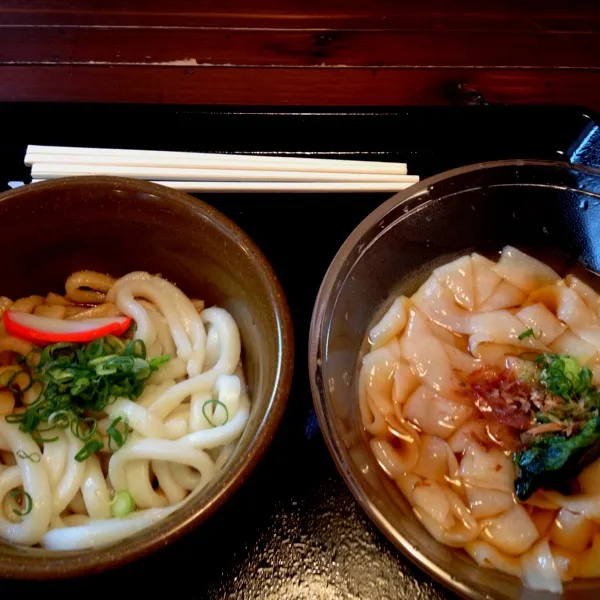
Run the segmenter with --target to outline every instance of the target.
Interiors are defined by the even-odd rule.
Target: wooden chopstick
[[[31,170],[32,178],[39,179],[48,179],[78,175],[102,175],[128,177],[148,180],[199,181],[235,181],[239,182],[262,181],[281,182],[285,181],[306,182],[316,182],[403,183],[410,184],[415,183],[420,179],[416,176],[410,175],[392,175],[365,173],[343,173],[271,170],[265,171],[230,169],[211,169],[164,167],[144,167],[117,165],[86,165],[43,163],[34,163]]]
[[[292,171],[333,172],[406,175],[408,166],[404,163],[373,161],[293,157],[242,155],[163,151],[110,149],[104,148],[87,148],[31,145],[26,149],[25,164],[29,166],[39,162],[48,163],[120,165],[158,167],[162,166],[177,167],[200,167],[217,169],[234,168],[241,170],[285,170]]]
[[[280,192],[291,193],[338,192],[342,193],[351,192],[396,192],[410,187],[412,183],[397,183],[391,182],[387,183],[367,182],[295,182],[285,181],[281,182],[267,181],[262,182],[256,181],[249,182],[245,181],[170,181],[152,180],[151,182],[175,189],[192,192],[231,193],[248,193],[252,192],[273,193]],[[32,180],[33,184],[46,179],[37,178]]]

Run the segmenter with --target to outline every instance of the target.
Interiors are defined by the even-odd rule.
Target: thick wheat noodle
[[[34,383],[29,387],[32,382],[30,377],[19,365],[9,365],[0,367],[0,387],[6,387],[12,378],[11,385],[15,385],[20,389],[26,389],[23,393],[23,403],[27,405],[34,401],[38,398],[41,391],[41,383]]]
[[[150,474],[150,460],[134,460],[125,465],[126,483],[127,489],[130,491],[137,507],[142,508],[158,508],[168,505],[167,497],[158,493],[153,489],[152,482],[152,478]]]
[[[11,306],[13,302],[10,298],[4,296],[0,296],[0,316]]]
[[[80,271],[72,274],[66,281],[65,286],[66,296],[68,299],[81,304],[98,304],[103,303],[107,293],[115,282],[115,279],[107,275],[93,271]]]
[[[39,462],[17,458],[17,465],[0,473],[0,503],[11,490],[21,485],[32,500],[31,512],[19,523],[11,523],[0,511],[0,536],[14,543],[33,545],[41,542],[48,529],[52,512],[52,496],[48,476],[43,464]],[[19,431],[18,427],[9,424],[4,419],[0,419],[0,436],[7,441],[13,454],[18,457],[18,450],[31,456],[40,450],[29,434]]]
[[[33,347],[31,343],[9,335],[0,336],[0,352],[7,351],[14,352],[23,356],[27,356],[31,351]]]
[[[28,297],[16,300],[10,307],[11,312],[12,311],[28,313],[32,313],[36,307],[42,303],[37,303],[33,298]]]
[[[3,415],[9,414],[14,411],[15,401],[14,394],[8,390],[0,390],[0,416]]]
[[[74,314],[70,314],[66,319],[73,320],[82,320],[94,318],[117,316],[121,314],[114,303],[110,302],[105,302],[78,312]]]
[[[69,306],[73,304],[72,302],[63,296],[50,291],[47,295],[44,301],[45,304],[51,306]]]
[[[43,304],[36,307],[33,312],[37,315],[57,319],[64,319],[66,315],[66,307],[61,305],[56,304],[54,305]]]
[[[44,430],[44,437],[57,441],[36,443],[15,424],[0,420],[0,536],[9,542],[42,546],[55,550],[75,550],[115,543],[168,516],[211,482],[232,456],[249,420],[250,405],[240,361],[241,343],[236,323],[228,312],[216,306],[205,310],[203,300],[190,300],[172,283],[144,272],[135,272],[117,280],[88,270],[72,274],[65,283],[66,297],[50,292],[46,297],[32,296],[15,301],[0,298],[0,310],[11,306],[51,318],[82,319],[127,314],[137,323],[136,337],[146,342],[148,358],[166,353],[172,358],[149,378],[138,401],[117,397],[96,420],[96,437],[104,447],[85,461],[74,460],[85,444],[69,428]],[[0,332],[0,350],[5,361],[16,363],[0,366],[0,385],[17,371],[13,384],[23,387],[30,381],[27,373],[17,373],[28,366],[17,364],[15,356],[32,356],[32,344]],[[27,404],[39,399],[43,384],[37,382],[20,398],[25,406],[16,406],[15,393],[0,387],[0,415],[24,411]],[[112,493],[129,491],[136,509],[126,518],[112,518]],[[115,452],[107,433],[113,422],[120,417],[131,431],[124,446]],[[18,507],[8,493],[23,486],[31,499],[32,512],[18,519],[11,512]],[[39,482],[31,477],[42,472]]]

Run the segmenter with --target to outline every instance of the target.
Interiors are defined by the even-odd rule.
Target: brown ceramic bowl
[[[291,382],[293,363],[292,326],[284,294],[270,265],[255,244],[232,222],[213,208],[183,193],[149,183],[119,178],[97,177],[77,177],[25,186],[0,195],[0,256],[4,256],[0,294],[12,297],[64,290],[64,280],[73,270],[92,269],[118,276],[133,270],[145,270],[158,273],[178,284],[186,293],[220,305],[230,311],[239,325],[243,346],[243,357],[252,403],[251,418],[234,455],[221,475],[184,507],[160,523],[112,546],[93,551],[55,552],[0,545],[0,577],[35,579],[69,577],[95,572],[127,563],[161,547],[194,528],[216,511],[246,479],[267,448],[282,417]]]

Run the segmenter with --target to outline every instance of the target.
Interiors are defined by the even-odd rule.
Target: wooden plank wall
[[[576,104],[600,109],[600,4],[526,0],[505,2],[425,0],[410,3],[399,0],[127,0],[117,2],[78,0],[4,0],[0,5],[0,101],[88,101],[271,105],[437,105],[487,102]]]

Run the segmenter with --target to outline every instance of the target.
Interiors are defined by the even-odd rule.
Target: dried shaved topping
[[[517,379],[511,371],[506,369],[502,370],[496,367],[486,366],[472,372],[468,377],[467,382],[475,402],[476,406],[485,418],[514,428],[520,431],[525,431],[533,425],[533,417],[531,409],[531,395],[533,390],[532,386]]]

